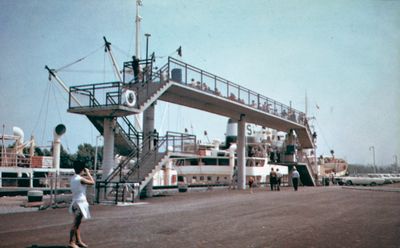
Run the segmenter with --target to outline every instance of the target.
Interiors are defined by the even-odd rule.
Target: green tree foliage
[[[73,168],[73,162],[75,157],[74,155],[70,155],[63,147],[61,144],[60,155],[60,168]]]
[[[94,161],[95,149],[92,145],[85,143],[83,144],[78,146],[78,150],[76,154],[76,160],[80,161],[85,163],[88,168],[92,169],[94,164]]]
[[[78,150],[75,158],[76,160],[84,162],[89,169],[94,169],[94,165],[95,159],[94,159],[96,151],[96,147],[86,143],[83,144],[78,146]],[[97,158],[98,163],[102,161],[103,154],[102,152],[102,148],[100,147],[98,147],[97,154],[98,157]]]

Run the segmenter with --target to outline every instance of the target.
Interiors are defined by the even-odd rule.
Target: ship
[[[247,153],[246,160],[246,182],[252,177],[256,186],[266,185],[269,184],[269,174],[271,170],[278,170],[282,175],[282,181],[283,185],[289,185],[289,166],[297,165],[301,167],[302,163],[309,163],[314,165],[316,173],[315,177],[321,184],[322,178],[329,177],[333,175],[338,177],[348,175],[348,163],[343,159],[333,157],[325,157],[321,155],[318,159],[314,157],[314,150],[307,151],[310,153],[299,152],[291,139],[297,140],[294,134],[290,135],[284,132],[280,132],[276,130],[247,123],[246,126]],[[235,179],[237,162],[236,161],[237,122],[229,118],[227,125],[227,129],[225,135],[225,141],[221,143],[218,139],[214,140],[210,143],[198,144],[198,149],[197,153],[171,157],[169,162],[159,171],[153,176],[153,185],[157,187],[185,184],[190,187],[207,186],[230,186],[235,185]]]

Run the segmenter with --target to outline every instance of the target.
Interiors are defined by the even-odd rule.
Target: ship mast
[[[60,79],[56,73],[56,70],[52,69],[50,69],[46,64],[45,68],[49,73],[49,81],[53,77],[65,91],[66,91],[68,95],[70,92],[68,88],[64,82]],[[71,94],[71,99],[75,101],[79,106],[82,106],[80,102],[75,96]]]
[[[142,19],[142,18],[139,14],[139,9],[141,5],[142,7],[142,0],[136,0],[136,20],[135,18],[136,26],[136,35],[135,50],[135,54],[137,59],[140,59],[140,23]]]
[[[120,71],[119,69],[116,61],[111,50],[111,43],[107,41],[106,37],[104,35],[103,37],[105,44],[105,51],[108,52],[109,55],[111,59],[113,65],[114,71],[114,73],[120,82],[123,82],[123,80],[121,76]]]

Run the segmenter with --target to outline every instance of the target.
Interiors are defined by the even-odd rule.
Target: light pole
[[[395,170],[398,171],[398,159],[397,155],[393,155],[393,156],[395,160]]]
[[[98,158],[97,160],[98,154],[98,141],[100,137],[101,139],[102,135],[98,135],[97,137],[96,135],[96,145],[95,149],[94,166],[94,179],[96,183],[97,181],[97,162]],[[96,198],[97,192],[97,185],[95,185],[94,188],[94,199]]]
[[[96,145],[95,150],[94,165],[94,178],[96,182],[97,178],[97,163],[98,157],[97,159],[98,155],[98,142],[99,138],[103,137],[101,135],[97,135],[99,136],[96,136]]]
[[[152,35],[148,33],[145,34],[146,38],[146,64],[147,66],[148,54],[148,49],[149,37]]]
[[[369,148],[370,152],[372,149],[373,155],[373,165],[374,171],[376,174],[377,170],[376,172],[375,157],[375,147],[374,146],[370,146]]]

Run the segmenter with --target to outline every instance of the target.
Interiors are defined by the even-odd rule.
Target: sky
[[[372,164],[373,156],[370,146],[374,146],[377,165],[386,165],[394,163],[395,155],[400,156],[400,1],[336,0],[329,1],[219,0],[212,1],[158,0],[144,0],[140,12],[143,19],[141,29],[142,55],[146,54],[144,33],[150,33],[149,50],[157,55],[157,65],[162,66],[169,55],[177,57],[175,50],[182,45],[183,57],[179,59],[281,102],[303,111],[306,107],[305,95],[307,94],[308,117],[316,117],[312,123],[318,135],[317,154],[329,155],[329,151],[333,148],[337,157],[345,158],[349,163]],[[110,62],[102,47],[104,35],[111,42],[114,54],[120,67],[134,55],[135,37],[135,0],[119,0],[109,1],[91,0],[0,0],[0,124],[5,127],[1,131],[10,134],[14,125],[23,129],[27,138],[33,133],[37,143],[43,147],[51,144],[54,127],[61,122],[68,128],[62,140],[63,146],[73,153],[81,143],[100,144],[99,134],[86,117],[75,114],[67,113],[68,104],[67,95],[54,80],[49,81],[45,65],[57,69],[83,58],[85,59],[57,72],[67,86],[115,81]],[[182,132],[186,127],[200,139],[207,140],[202,133],[207,130],[209,138],[223,140],[228,118],[159,101],[156,107],[156,127],[162,134],[169,130]]]

